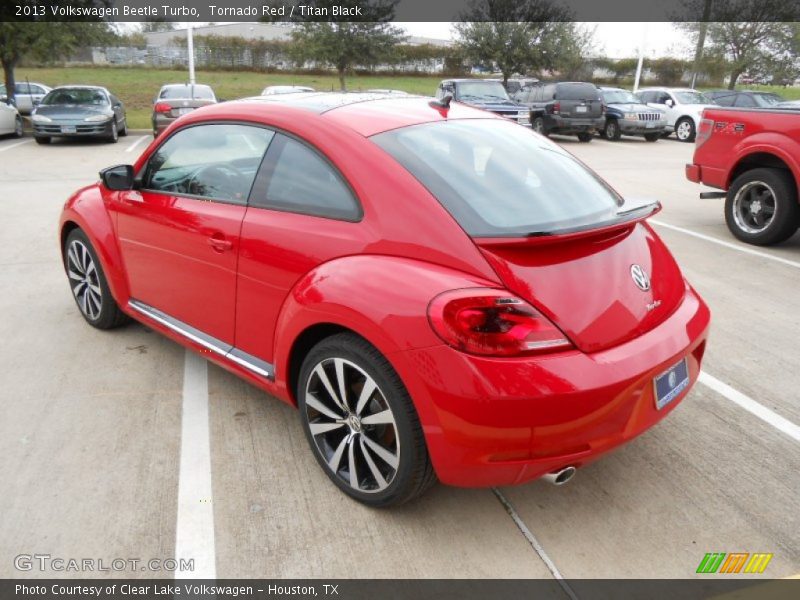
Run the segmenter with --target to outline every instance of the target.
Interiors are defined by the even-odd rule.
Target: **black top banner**
[[[434,22],[479,21],[508,22],[533,21],[620,22],[659,22],[730,21],[796,22],[800,13],[800,0],[472,0],[199,0],[37,0],[3,0],[0,7],[0,21],[41,21],[46,22],[100,20],[116,22],[164,21],[177,22],[245,22],[364,21],[385,20],[374,15],[385,15],[387,7],[393,13],[391,20],[399,22]]]

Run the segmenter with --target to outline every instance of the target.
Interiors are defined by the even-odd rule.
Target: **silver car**
[[[23,133],[23,121],[17,110],[14,106],[9,105],[4,102],[0,102],[0,136],[12,134],[16,137],[22,137]]]
[[[16,82],[15,86],[14,103],[21,114],[30,114],[35,107],[40,103],[44,96],[53,89],[40,83],[28,82]],[[6,85],[0,85],[0,102],[7,102]]]

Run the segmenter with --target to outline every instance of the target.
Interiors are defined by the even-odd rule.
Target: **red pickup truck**
[[[735,237],[750,244],[763,245],[775,244],[790,238],[800,226],[800,201],[797,196],[800,185],[800,110],[784,110],[732,109],[716,107],[705,109],[696,136],[696,145],[692,164],[686,164],[686,176],[689,180],[720,189],[725,192],[702,193],[701,198],[726,197],[725,217],[728,227]]]

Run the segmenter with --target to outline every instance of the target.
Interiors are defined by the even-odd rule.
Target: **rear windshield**
[[[109,104],[109,100],[104,92],[96,89],[76,88],[64,88],[54,90],[47,94],[43,99],[41,105],[92,105],[101,106]]]
[[[595,100],[599,99],[599,89],[594,85],[586,83],[566,83],[557,85],[557,97],[561,100]]]
[[[214,100],[214,93],[210,87],[203,85],[177,85],[163,88],[159,95],[159,99],[191,99]]]
[[[712,101],[702,93],[694,91],[679,91],[674,93],[681,104],[712,104]]]
[[[430,123],[393,130],[373,136],[372,140],[391,155],[431,192],[470,235],[477,237],[510,237],[545,234],[570,229],[587,227],[616,220],[623,201],[615,192],[573,157],[551,142],[514,123],[497,120],[474,119]]]

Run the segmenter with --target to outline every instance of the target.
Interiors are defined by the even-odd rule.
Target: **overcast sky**
[[[595,29],[595,37],[598,54],[613,58],[622,58],[636,56],[640,46],[644,43],[645,55],[649,57],[671,56],[686,57],[691,51],[691,45],[686,41],[685,36],[670,23],[623,23],[610,22],[606,23],[585,23],[581,25]],[[408,31],[410,35],[414,35],[444,39],[453,38],[451,23],[396,23]]]

